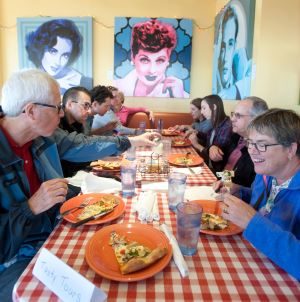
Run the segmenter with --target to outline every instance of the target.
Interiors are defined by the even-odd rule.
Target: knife
[[[189,170],[192,174],[196,174],[194,170],[190,168],[190,166],[188,164],[188,159],[191,154],[191,152],[187,152],[185,156],[185,161],[184,159],[185,165]]]
[[[185,164],[188,169],[192,174],[196,174],[196,173],[187,163]]]
[[[72,224],[73,227],[77,227],[88,222],[92,220],[95,220],[110,213],[115,209],[113,208],[107,211],[103,212],[102,212],[98,214],[91,216],[77,222]]]

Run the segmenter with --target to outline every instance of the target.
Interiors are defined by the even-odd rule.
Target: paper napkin
[[[158,204],[157,197],[155,197],[155,199],[152,210],[152,216],[153,220],[158,221],[159,221],[160,218],[159,213]]]
[[[69,182],[69,184],[79,187],[81,187],[81,186],[83,182],[83,181],[87,175],[88,173],[84,171],[78,171],[73,177],[67,178]]]
[[[134,205],[134,209],[137,211],[138,215],[138,219],[141,221],[145,221],[145,222],[154,220],[159,221],[159,216],[157,200],[157,196],[155,192],[151,190],[147,191],[142,191],[138,198],[138,199]]]
[[[150,150],[146,151],[136,151],[136,155],[139,157],[150,157],[153,153],[153,151],[149,151]]]
[[[168,190],[168,183],[167,181],[161,182],[150,182],[146,183],[144,180],[142,183],[142,190],[155,190],[157,192],[164,192]]]
[[[174,168],[173,167],[172,172],[178,172],[183,173],[187,175],[198,175],[202,173],[202,167],[191,167],[191,169],[196,173],[194,174],[187,168]]]
[[[187,186],[185,191],[185,195],[184,198],[191,201],[192,200],[202,200],[200,199],[207,200],[216,200],[218,195],[219,194],[215,193],[212,187],[213,186]]]
[[[115,180],[115,179],[100,177],[94,175],[90,173],[87,173],[87,174],[83,180],[81,187],[82,193],[86,194],[87,193],[97,193],[101,192],[105,190],[106,191],[110,189],[114,189],[121,190],[121,183]]]
[[[178,243],[175,237],[170,230],[166,224],[161,224],[160,227],[161,231],[162,230],[169,240],[173,250],[173,259],[175,263],[179,270],[182,277],[187,277],[189,273],[188,268],[188,267],[184,258],[178,245]]]

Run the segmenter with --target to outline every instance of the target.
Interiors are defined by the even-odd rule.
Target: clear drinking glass
[[[137,165],[135,161],[125,161],[122,163],[121,170],[121,175],[122,191],[122,195],[125,197],[131,197],[135,195],[136,179],[136,177]]]
[[[177,240],[181,251],[183,255],[187,255],[189,256],[193,255],[197,252],[197,248],[199,236],[200,226],[201,228],[202,207],[198,204],[193,202],[182,202],[177,205]]]
[[[183,202],[184,198],[184,194],[185,192],[187,175],[183,173],[177,173],[174,172],[169,174],[168,183],[168,199],[169,209],[173,211],[176,211],[176,206],[181,202]]]

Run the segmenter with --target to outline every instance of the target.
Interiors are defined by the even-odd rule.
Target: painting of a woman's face
[[[65,38],[57,37],[57,43],[52,47],[44,53],[41,63],[42,64],[42,68],[49,74],[54,77],[58,77],[67,65],[72,52],[72,41],[69,39]]]
[[[164,48],[157,52],[156,53],[150,52],[140,49],[136,55],[133,60],[138,77],[138,79],[148,86],[154,86],[164,78],[166,69],[168,67],[170,56],[170,52],[168,48]]]

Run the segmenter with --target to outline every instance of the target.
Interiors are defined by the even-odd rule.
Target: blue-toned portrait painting
[[[116,17],[115,22],[114,51],[114,75],[115,85],[127,96],[152,97],[179,98],[189,98],[190,90],[191,55],[192,43],[192,21],[188,19],[152,18]]]
[[[229,100],[240,100],[246,97],[250,96],[251,83],[252,65],[253,34],[254,28],[255,4],[255,0],[231,0],[216,17],[215,22],[214,56],[213,59],[213,94],[218,94],[222,99]]]
[[[60,18],[36,17],[38,18],[18,18],[17,21],[19,53],[19,64],[20,68],[38,68],[44,70],[58,81],[62,95],[69,87],[82,86],[91,89],[93,85],[92,78],[92,17]]]

